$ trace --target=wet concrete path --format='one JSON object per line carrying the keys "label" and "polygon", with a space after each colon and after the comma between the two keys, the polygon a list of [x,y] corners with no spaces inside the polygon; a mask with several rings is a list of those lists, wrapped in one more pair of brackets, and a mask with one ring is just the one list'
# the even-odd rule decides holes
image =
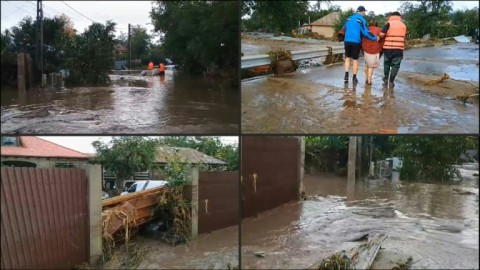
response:
{"label": "wet concrete path", "polygon": [[441,76],[445,71],[452,78],[460,80],[470,80],[478,83],[478,44],[454,44],[456,45],[407,50],[394,89],[390,90],[382,86],[383,67],[374,72],[373,86],[365,85],[364,65],[361,59],[358,76],[359,82],[355,87],[351,82],[345,86],[343,79],[344,72],[342,64],[297,70],[295,73],[278,76],[271,76],[242,80],[242,132],[249,133],[479,133],[479,108],[478,103],[463,104],[453,99],[454,94],[450,97],[433,93],[424,86],[410,79],[406,74],[411,73]]}
{"label": "wet concrete path", "polygon": [[[352,188],[347,186],[346,179],[329,174],[307,175],[304,182],[306,191],[308,195],[322,194],[314,199],[296,203],[291,203],[261,214],[256,218],[245,219],[242,224],[242,267],[246,269],[286,269],[290,268],[305,269],[334,253],[358,245],[353,240],[364,234],[384,233],[388,236],[373,265],[373,269],[390,269],[394,266],[389,260],[413,258],[413,268],[428,269],[462,269],[479,267],[479,224],[478,164],[464,167],[461,172],[465,180],[460,186],[422,183],[409,183],[387,180],[372,180],[359,182]],[[460,194],[454,190],[459,188],[470,193]],[[263,253],[263,258],[256,256],[257,253]]]}
{"label": "wet concrete path", "polygon": [[27,91],[26,96],[19,96],[16,90],[2,90],[1,127],[3,133],[35,133],[39,134],[52,133],[78,133],[187,133],[198,134],[213,133],[236,134],[239,128],[239,90],[230,81],[214,80],[208,80],[203,78],[183,75],[167,71],[166,77],[146,77],[130,75],[111,75],[112,85],[107,87],[77,87],[62,89],[48,89]]}

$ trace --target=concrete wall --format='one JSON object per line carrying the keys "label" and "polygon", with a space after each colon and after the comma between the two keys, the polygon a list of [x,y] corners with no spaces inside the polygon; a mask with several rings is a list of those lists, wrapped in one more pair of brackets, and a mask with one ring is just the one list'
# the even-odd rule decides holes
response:
{"label": "concrete wall", "polygon": [[84,165],[84,166],[88,180],[88,198],[89,220],[89,233],[90,237],[89,246],[90,264],[96,264],[101,257],[102,253],[102,203],[101,199],[102,189],[102,170],[100,165]]}
{"label": "concrete wall", "polygon": [[329,38],[334,36],[335,34],[334,28],[330,26],[312,26],[312,32],[319,33],[317,34],[322,35],[325,37]]}

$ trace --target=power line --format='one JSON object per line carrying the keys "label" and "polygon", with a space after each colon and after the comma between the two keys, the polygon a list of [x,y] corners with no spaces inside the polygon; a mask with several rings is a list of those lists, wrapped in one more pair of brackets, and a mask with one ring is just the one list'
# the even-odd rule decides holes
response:
{"label": "power line", "polygon": [[60,1],[63,3],[73,10],[77,12],[79,14],[95,23],[96,22],[85,15],[81,13],[66,3],[64,2],[66,1]]}
{"label": "power line", "polygon": [[[3,1],[8,3],[9,3],[9,4],[22,10],[26,12],[30,15],[32,14],[30,13],[31,11],[26,10],[22,7],[20,7],[11,3],[10,1]],[[35,16],[37,15],[33,15],[31,16]]]}
{"label": "power line", "polygon": [[20,10],[21,10],[20,6],[18,9],[17,7],[17,11],[16,9],[13,13],[11,13],[6,16],[0,19],[3,20],[8,17],[14,14]]}

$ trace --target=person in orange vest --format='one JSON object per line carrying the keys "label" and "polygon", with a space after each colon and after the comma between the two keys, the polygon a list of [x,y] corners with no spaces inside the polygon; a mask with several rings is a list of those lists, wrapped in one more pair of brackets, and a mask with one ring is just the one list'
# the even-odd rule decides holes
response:
{"label": "person in orange vest", "polygon": [[153,70],[154,69],[154,65],[152,61],[150,61],[148,65],[148,70]]}
{"label": "person in orange vest", "polygon": [[165,65],[161,62],[159,65],[159,75],[165,75]]}
{"label": "person in orange vest", "polygon": [[381,30],[380,37],[385,37],[383,46],[384,64],[384,76],[383,81],[386,86],[389,82],[392,89],[393,88],[395,78],[398,73],[403,56],[403,52],[405,48],[405,38],[407,33],[407,29],[406,25],[402,22],[400,12],[392,12],[387,22]]}

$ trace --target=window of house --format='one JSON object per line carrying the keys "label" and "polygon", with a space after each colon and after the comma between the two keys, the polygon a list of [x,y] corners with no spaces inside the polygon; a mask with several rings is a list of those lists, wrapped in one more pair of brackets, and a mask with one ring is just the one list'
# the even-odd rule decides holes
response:
{"label": "window of house", "polygon": [[74,163],[70,162],[56,162],[55,165],[56,168],[72,168],[76,167]]}
{"label": "window of house", "polygon": [[35,163],[24,161],[2,161],[1,164],[1,166],[10,167],[30,167],[35,168],[37,165]]}
{"label": "window of house", "polygon": [[11,136],[2,136],[1,139],[1,146],[19,146],[19,139],[18,141],[17,137]]}

